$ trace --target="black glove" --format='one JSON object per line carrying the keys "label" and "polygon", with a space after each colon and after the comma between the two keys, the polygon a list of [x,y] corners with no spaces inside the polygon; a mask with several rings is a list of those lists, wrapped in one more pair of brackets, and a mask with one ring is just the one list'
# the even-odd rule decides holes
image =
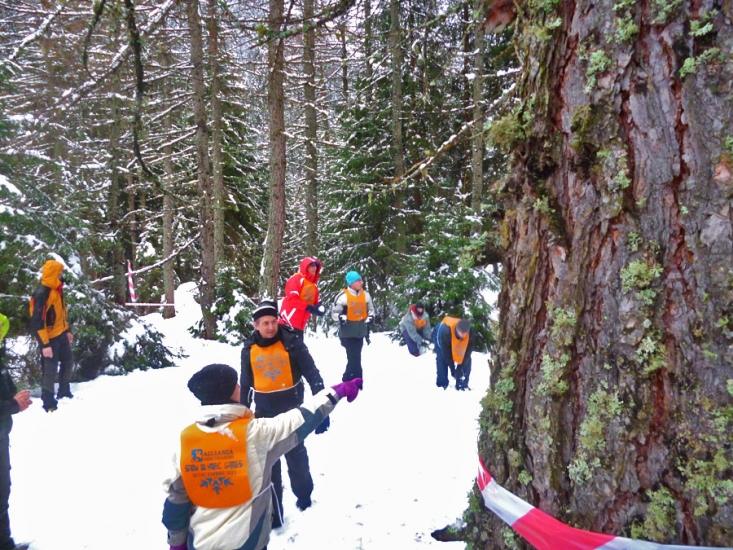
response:
{"label": "black glove", "polygon": [[366,320],[366,324],[369,325],[371,325],[373,322],[373,318],[372,316],[368,316]]}
{"label": "black glove", "polygon": [[325,313],[325,308],[324,306],[320,304],[316,305],[312,305],[308,304],[306,308],[307,312],[317,316],[323,316]]}
{"label": "black glove", "polygon": [[341,314],[340,316],[339,314],[339,320],[341,324],[342,324],[346,323],[347,319],[347,317],[345,314]]}
{"label": "black glove", "polygon": [[326,417],[319,425],[315,430],[315,434],[321,434],[325,432],[329,429],[330,425],[330,418]]}

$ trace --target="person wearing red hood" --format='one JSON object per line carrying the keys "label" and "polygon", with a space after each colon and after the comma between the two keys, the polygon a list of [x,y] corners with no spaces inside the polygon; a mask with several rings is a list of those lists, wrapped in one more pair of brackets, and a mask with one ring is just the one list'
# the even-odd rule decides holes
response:
{"label": "person wearing red hood", "polygon": [[285,286],[285,296],[281,305],[279,323],[293,328],[302,337],[306,325],[312,314],[322,317],[325,313],[325,307],[319,303],[319,291],[317,285],[322,266],[321,262],[314,257],[306,257],[301,261],[299,272],[290,277]]}
{"label": "person wearing red hood", "polygon": [[42,395],[43,407],[48,413],[57,410],[58,403],[54,395],[55,380],[60,362],[58,398],[73,398],[70,388],[70,381],[73,370],[74,358],[71,346],[73,336],[69,329],[66,305],[63,295],[63,282],[61,278],[64,266],[56,260],[47,260],[42,269],[41,284],[32,296],[30,307],[31,327],[41,350],[42,358]]}

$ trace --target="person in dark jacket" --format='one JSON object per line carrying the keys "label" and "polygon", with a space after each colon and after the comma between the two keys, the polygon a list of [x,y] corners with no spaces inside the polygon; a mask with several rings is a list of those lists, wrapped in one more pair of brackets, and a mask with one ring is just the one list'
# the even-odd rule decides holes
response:
{"label": "person in dark jacket", "polygon": [[422,354],[427,347],[431,339],[432,330],[429,317],[422,302],[418,302],[412,305],[399,323],[399,329],[411,355],[418,357]]}
{"label": "person in dark jacket", "polygon": [[10,476],[9,435],[13,424],[12,415],[26,410],[32,402],[29,389],[18,392],[10,374],[7,370],[4,361],[5,350],[4,343],[4,337],[7,331],[8,324],[7,319],[4,315],[0,314],[0,550],[27,550],[29,546],[25,544],[16,544],[11,535],[9,516]]}
{"label": "person in dark jacket", "polygon": [[47,260],[42,269],[41,284],[32,296],[30,309],[32,330],[41,350],[42,371],[41,379],[43,408],[48,412],[56,411],[58,403],[54,395],[55,381],[58,369],[59,378],[58,399],[73,397],[70,388],[70,380],[73,372],[74,358],[71,346],[73,336],[69,329],[66,306],[63,294],[63,282],[61,278],[64,266],[56,260]]}
{"label": "person in dark jacket", "polygon": [[325,308],[319,301],[319,290],[317,285],[322,266],[321,262],[314,257],[306,257],[301,262],[299,271],[288,279],[285,288],[285,295],[280,308],[280,323],[293,328],[296,333],[302,336],[306,325],[312,315],[321,316],[325,315]]}
{"label": "person in dark jacket", "polygon": [[468,384],[471,371],[471,355],[474,345],[474,335],[470,323],[467,319],[461,319],[453,317],[446,317],[436,328],[433,332],[436,357],[436,367],[437,373],[436,386],[446,389],[449,383],[448,374],[449,369],[452,376],[456,381],[456,390],[469,390]]}
{"label": "person in dark jacket", "polygon": [[364,339],[368,337],[369,326],[373,321],[375,312],[371,297],[363,288],[363,281],[360,275],[355,271],[349,271],[345,277],[348,287],[340,292],[335,299],[331,312],[332,320],[339,322],[339,334],[341,345],[345,348],[347,356],[347,364],[341,381],[346,381],[356,378],[363,378],[361,356]]}
{"label": "person in dark jacket", "polygon": [[[300,406],[303,402],[304,395],[303,378],[307,381],[313,396],[324,389],[323,381],[314,361],[301,337],[289,328],[278,323],[277,303],[263,300],[253,312],[254,333],[244,344],[241,356],[241,403],[251,408],[254,402],[255,418],[270,418]],[[301,511],[307,509],[311,504],[313,485],[306,448],[302,442],[285,454],[292,489],[297,499],[296,504]],[[273,527],[281,527],[283,519],[281,462],[277,460],[272,468],[272,481],[278,506],[273,516]],[[329,420],[327,416],[315,432],[322,433],[329,428]]]}

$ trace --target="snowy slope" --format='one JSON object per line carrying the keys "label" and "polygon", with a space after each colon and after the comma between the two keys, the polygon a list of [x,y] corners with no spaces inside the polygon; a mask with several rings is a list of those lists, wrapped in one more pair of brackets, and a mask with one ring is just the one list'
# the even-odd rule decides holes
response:
{"label": "snowy slope", "polygon": [[[10,509],[12,531],[16,541],[31,541],[31,550],[150,550],[166,547],[166,532],[160,521],[164,497],[162,482],[180,430],[191,422],[198,403],[185,386],[191,375],[207,363],[220,362],[239,368],[240,349],[225,344],[194,340],[186,329],[201,315],[189,285],[182,285],[176,296],[178,317],[166,321],[156,314],[147,318],[166,335],[166,344],[182,349],[187,355],[177,367],[116,377],[103,376],[92,382],[73,385],[74,400],[62,400],[56,413],[45,414],[38,398],[26,412],[16,415],[11,438],[12,489]],[[467,493],[475,480],[479,403],[490,381],[486,355],[474,354],[470,392],[437,389],[433,354],[414,358],[383,334],[375,334],[363,354],[365,389],[354,403],[341,403],[333,412],[330,431],[306,440],[315,486],[312,508],[299,513],[285,477],[285,526],[273,533],[268,549],[419,549],[430,546],[458,550],[462,543],[436,543],[429,532],[455,522],[467,505]],[[328,386],[339,382],[345,365],[345,353],[336,337],[306,335],[306,342]]]}

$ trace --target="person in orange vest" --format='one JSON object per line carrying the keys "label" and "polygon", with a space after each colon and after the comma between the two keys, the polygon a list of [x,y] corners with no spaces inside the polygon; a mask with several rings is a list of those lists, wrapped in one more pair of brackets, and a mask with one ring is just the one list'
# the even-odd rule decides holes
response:
{"label": "person in orange vest", "polygon": [[[304,398],[303,377],[308,382],[312,394],[316,394],[324,388],[323,380],[302,338],[291,329],[278,323],[277,303],[270,301],[262,301],[253,312],[254,334],[245,341],[241,355],[241,381],[242,391],[241,402],[249,408],[253,403],[256,418],[270,418],[300,406]],[[309,458],[304,444],[300,443],[285,454],[291,487],[296,497],[296,505],[302,511],[311,506],[311,496],[314,486],[309,467]],[[281,527],[283,518],[281,461],[273,463],[272,480],[277,502],[277,507],[273,516],[273,527]],[[330,420],[326,417],[322,424],[316,429],[316,433],[323,433],[328,429]]]}
{"label": "person in orange vest", "polygon": [[418,302],[412,305],[400,322],[399,329],[402,335],[410,353],[416,357],[420,356],[428,346],[431,340],[432,330],[429,317],[422,302]]}
{"label": "person in orange vest", "polygon": [[205,367],[191,377],[187,386],[202,405],[193,423],[183,430],[173,458],[171,471],[164,484],[167,494],[163,509],[162,521],[167,530],[170,550],[232,550],[236,549],[265,550],[270,536],[272,511],[271,466],[284,453],[302,443],[303,439],[324,421],[344,396],[351,403],[359,393],[359,380],[339,384],[312,397],[298,407],[272,418],[256,418],[250,409],[240,403],[241,388],[237,381],[237,371],[228,365],[212,364]]}
{"label": "person in orange vest", "polygon": [[317,285],[322,266],[321,262],[313,257],[306,257],[301,261],[299,272],[290,277],[285,286],[285,295],[280,308],[280,316],[279,323],[293,328],[296,333],[302,336],[306,325],[312,315],[321,316],[325,315],[325,307],[319,303],[319,290]]}
{"label": "person in orange vest", "polygon": [[347,364],[342,379],[344,381],[363,377],[361,358],[364,339],[368,337],[369,326],[373,321],[375,312],[371,297],[363,288],[363,278],[355,271],[349,271],[345,278],[348,286],[339,293],[334,302],[331,313],[333,320],[339,322],[339,334],[341,345],[345,348],[347,356]]}
{"label": "person in orange vest", "polygon": [[445,389],[449,386],[448,369],[456,382],[456,390],[462,390],[469,389],[468,385],[471,371],[471,355],[474,345],[474,335],[469,320],[452,317],[446,317],[436,328],[433,334],[435,347],[437,376],[436,385]]}
{"label": "person in orange vest", "polygon": [[10,473],[9,434],[13,425],[12,415],[26,410],[32,403],[29,389],[18,392],[12,377],[6,368],[4,361],[5,348],[4,339],[9,327],[8,319],[0,313],[0,550],[27,550],[30,546],[24,543],[16,544],[11,535],[9,512],[9,500],[11,484]]}
{"label": "person in orange vest", "polygon": [[67,320],[67,309],[63,294],[63,281],[61,275],[65,266],[56,260],[47,260],[42,269],[41,284],[31,298],[30,310],[31,320],[30,324],[40,348],[42,364],[41,396],[44,410],[51,413],[57,409],[58,403],[54,395],[54,390],[57,371],[59,375],[59,385],[57,398],[73,398],[70,388],[70,380],[73,372],[74,358],[71,346],[73,339]]}

